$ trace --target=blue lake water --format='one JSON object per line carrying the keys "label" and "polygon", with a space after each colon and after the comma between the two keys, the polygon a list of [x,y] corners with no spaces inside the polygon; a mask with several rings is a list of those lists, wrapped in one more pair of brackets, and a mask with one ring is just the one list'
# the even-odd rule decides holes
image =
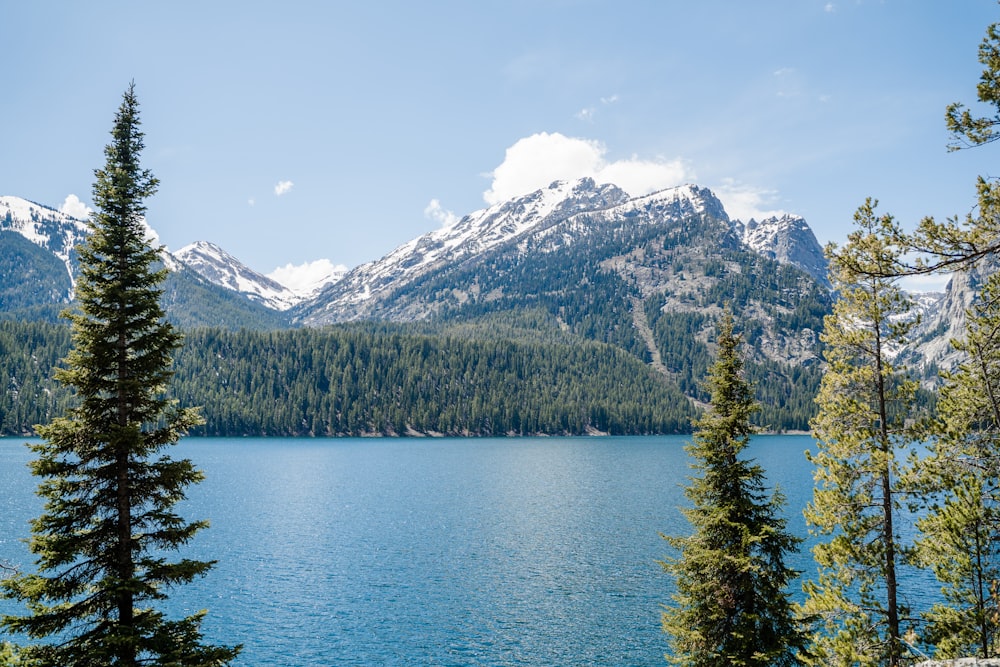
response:
{"label": "blue lake water", "polygon": [[[174,616],[209,609],[203,628],[210,642],[245,644],[238,666],[412,665],[663,665],[666,643],[660,629],[661,604],[669,602],[673,586],[656,561],[669,553],[660,535],[689,532],[680,508],[689,471],[684,437],[597,438],[443,439],[185,439],[171,455],[191,458],[208,476],[180,507],[185,516],[210,519],[211,527],[199,534],[184,556],[219,560],[207,577],[172,592],[167,611]],[[21,540],[29,534],[27,520],[40,512],[40,502],[33,494],[37,481],[24,466],[31,456],[21,439],[0,439],[0,558],[31,568],[32,557]],[[786,495],[790,530],[805,536],[801,510],[811,498],[812,470],[802,452],[814,444],[809,436],[759,436],[749,450]],[[811,573],[811,557],[805,552],[792,564]],[[21,612],[10,602],[0,601],[0,612]]]}

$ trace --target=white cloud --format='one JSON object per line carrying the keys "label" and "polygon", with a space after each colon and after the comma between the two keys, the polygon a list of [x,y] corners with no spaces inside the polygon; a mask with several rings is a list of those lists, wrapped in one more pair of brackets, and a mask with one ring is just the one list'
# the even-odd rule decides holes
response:
{"label": "white cloud", "polygon": [[146,218],[142,217],[141,224],[144,230],[144,238],[153,248],[159,247],[161,244],[160,238],[158,234],[149,224]]}
{"label": "white cloud", "polygon": [[311,262],[307,262],[297,266],[290,264],[275,269],[266,276],[298,294],[307,294],[323,286],[340,278],[348,269],[343,265],[335,265],[327,259],[322,259]]}
{"label": "white cloud", "polygon": [[439,200],[435,198],[431,200],[424,210],[424,216],[429,219],[436,221],[443,227],[450,227],[459,221],[459,217],[451,211],[443,208]]}
{"label": "white cloud", "polygon": [[84,220],[88,219],[92,209],[84,203],[74,194],[68,194],[59,210],[63,213],[78,219]]}
{"label": "white cloud", "polygon": [[602,97],[600,101],[604,104],[608,105],[616,103],[619,101],[619,94],[614,94],[608,97]]}
{"label": "white cloud", "polygon": [[682,160],[645,160],[634,156],[628,159],[610,162],[606,159],[607,149],[602,143],[594,140],[567,137],[559,133],[546,133],[542,132],[519,140],[506,150],[504,161],[490,175],[493,180],[490,188],[483,195],[485,201],[491,205],[545,187],[557,179],[570,181],[590,176],[600,183],[613,183],[635,197],[683,183],[693,176]]}
{"label": "white cloud", "polygon": [[249,198],[248,201],[248,205],[252,207],[255,206],[255,199],[253,198]]}
{"label": "white cloud", "polygon": [[779,217],[787,213],[786,211],[771,207],[773,202],[777,197],[776,191],[752,187],[735,181],[731,179],[712,189],[722,202],[727,212],[732,219],[737,219],[747,222],[752,218],[758,221],[772,217]]}
{"label": "white cloud", "polygon": [[933,274],[929,275],[907,276],[900,280],[900,286],[905,290],[911,292],[944,292],[953,274],[949,273],[941,275]]}
{"label": "white cloud", "polygon": [[284,180],[277,183],[274,188],[274,192],[276,196],[281,196],[287,193],[291,190],[294,185],[292,181],[288,180]]}
{"label": "white cloud", "polygon": [[592,107],[588,107],[581,110],[574,115],[579,120],[588,122],[592,122],[594,117],[595,112]]}

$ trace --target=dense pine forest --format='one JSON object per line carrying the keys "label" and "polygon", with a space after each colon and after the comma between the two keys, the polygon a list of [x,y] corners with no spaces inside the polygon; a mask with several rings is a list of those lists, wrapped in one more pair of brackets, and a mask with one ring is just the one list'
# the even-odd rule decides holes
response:
{"label": "dense pine forest", "polygon": [[[490,436],[499,435],[608,433],[613,434],[652,434],[689,432],[699,404],[697,388],[711,358],[707,344],[679,347],[670,344],[683,329],[711,324],[696,315],[658,318],[654,325],[658,344],[668,355],[671,377],[665,377],[636,356],[609,344],[584,340],[559,328],[549,313],[540,310],[447,324],[353,324],[326,328],[265,331],[197,329],[186,332],[185,344],[177,354],[171,393],[184,405],[202,406],[206,423],[191,433],[212,436],[336,436],[433,434]],[[5,389],[0,396],[0,432],[5,435],[28,435],[72,405],[73,397],[52,379],[52,370],[69,351],[70,335],[65,323],[0,321],[0,363],[8,370]],[[806,429],[819,370],[762,363],[749,365],[749,372],[765,407],[759,423],[772,430]]]}

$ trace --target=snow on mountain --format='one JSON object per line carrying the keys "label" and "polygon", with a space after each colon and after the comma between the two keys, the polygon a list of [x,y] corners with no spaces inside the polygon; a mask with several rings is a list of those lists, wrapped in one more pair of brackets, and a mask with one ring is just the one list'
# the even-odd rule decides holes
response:
{"label": "snow on mountain", "polygon": [[573,182],[556,181],[548,187],[470,214],[455,222],[406,243],[379,260],[356,267],[339,282],[304,304],[300,322],[311,324],[379,316],[379,304],[397,289],[435,271],[457,266],[505,243],[516,242],[520,252],[551,252],[588,235],[591,230],[606,224],[658,224],[665,221],[707,216],[731,224],[722,204],[710,190],[693,185],[685,185],[634,198],[612,184],[597,185],[592,179],[586,178]]}
{"label": "snow on mountain", "polygon": [[0,231],[12,231],[20,234],[30,241],[48,250],[62,260],[73,284],[75,284],[72,258],[75,246],[87,236],[88,230],[86,222],[51,208],[15,196],[0,196]]}
{"label": "snow on mountain", "polygon": [[953,370],[966,357],[951,345],[951,339],[964,339],[967,320],[967,311],[975,304],[984,283],[999,268],[997,259],[989,258],[976,265],[953,273],[944,292],[911,294],[915,301],[914,310],[921,318],[911,337],[913,342],[908,351],[907,362],[923,371],[923,379],[926,384],[933,385],[939,382],[937,369]]}
{"label": "snow on mountain", "polygon": [[794,265],[805,271],[824,284],[828,284],[827,269],[827,261],[813,232],[802,217],[788,214],[778,217],[773,217],[760,221],[752,219],[745,224],[740,221],[734,222],[734,227],[741,236],[744,244],[753,250],[784,263]]}
{"label": "snow on mountain", "polygon": [[598,185],[588,178],[572,183],[557,180],[546,188],[469,214],[454,223],[425,234],[397,248],[379,260],[364,264],[347,273],[342,280],[324,291],[325,298],[344,304],[356,304],[371,299],[386,290],[445,263],[452,263],[485,251],[519,236],[530,230],[544,227],[547,223],[563,219],[574,212],[608,207],[628,200],[627,193],[613,185]]}
{"label": "snow on mountain", "polygon": [[199,240],[173,253],[174,258],[193,270],[210,282],[243,294],[249,298],[275,310],[286,310],[302,299],[283,285],[247,267],[234,257],[215,244]]}

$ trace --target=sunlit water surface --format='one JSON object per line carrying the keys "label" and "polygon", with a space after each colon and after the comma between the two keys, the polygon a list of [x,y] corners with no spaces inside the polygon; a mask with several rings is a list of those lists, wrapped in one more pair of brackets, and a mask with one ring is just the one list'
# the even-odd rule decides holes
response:
{"label": "sunlit water surface", "polygon": [[[185,516],[212,521],[182,555],[219,561],[207,577],[172,592],[167,610],[172,616],[209,609],[203,628],[210,642],[245,645],[237,664],[249,666],[404,665],[663,665],[666,644],[660,628],[661,605],[669,602],[673,585],[657,562],[670,552],[660,533],[679,535],[689,531],[680,509],[689,470],[684,437],[431,439],[185,439],[172,455],[191,458],[208,476],[179,508]],[[0,439],[0,557],[30,570],[32,558],[22,540],[30,533],[27,521],[41,510],[26,463],[32,457],[21,439]],[[808,436],[760,436],[748,449],[786,496],[790,531],[805,536],[801,510],[811,497],[812,471],[802,452],[814,445]],[[810,554],[802,553],[791,564],[811,572]],[[21,612],[13,603],[0,601],[0,611]]]}

